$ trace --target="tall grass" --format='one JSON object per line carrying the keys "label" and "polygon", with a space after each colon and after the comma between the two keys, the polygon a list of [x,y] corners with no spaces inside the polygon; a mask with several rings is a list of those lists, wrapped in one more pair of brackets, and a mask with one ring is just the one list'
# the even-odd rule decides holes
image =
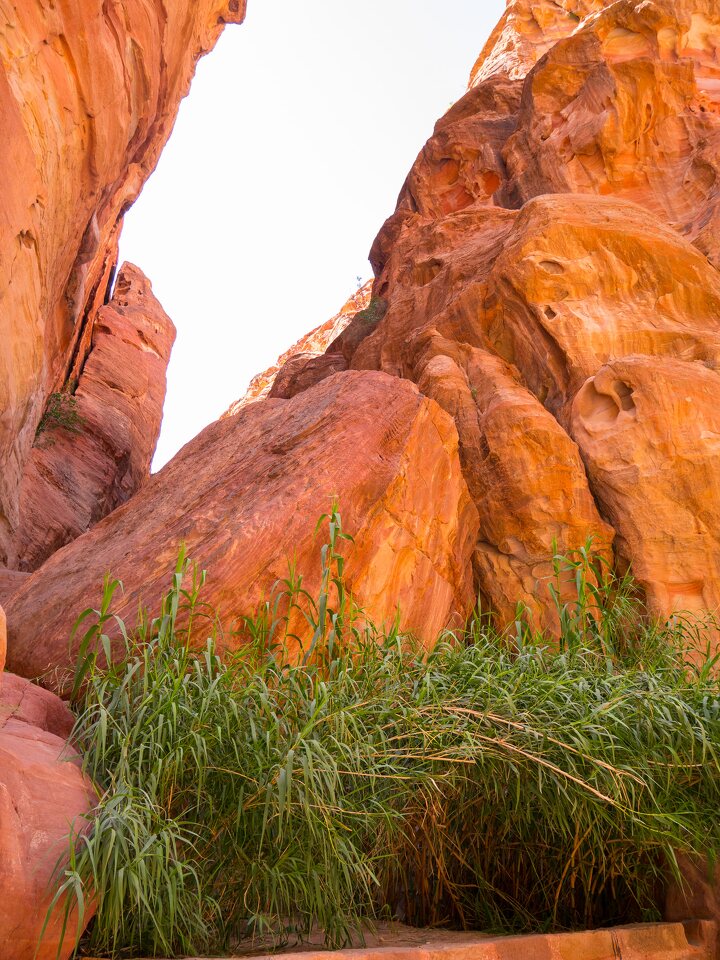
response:
{"label": "tall grass", "polygon": [[[590,551],[555,560],[554,594],[562,633],[559,645],[530,630],[520,615],[514,635],[499,636],[488,619],[477,615],[462,634],[444,634],[429,654],[394,628],[381,630],[365,620],[344,587],[341,519],[332,512],[318,597],[311,598],[294,570],[256,615],[242,625],[247,644],[240,653],[218,655],[219,626],[201,602],[203,579],[182,556],[158,616],[141,615],[133,631],[121,624],[122,655],[112,658],[106,632],[117,583],[108,582],[101,609],[85,613],[75,692],[78,717],[74,735],[102,797],[89,830],[72,836],[70,858],[58,881],[58,895],[99,907],[85,944],[94,956],[169,956],[229,949],[237,939],[261,933],[281,943],[321,926],[330,945],[342,945],[363,922],[385,914],[419,924],[443,924],[516,931],[592,926],[652,917],[678,849],[706,854],[718,847],[720,692],[711,659],[687,655],[689,624],[650,624],[628,578],[617,581]],[[308,621],[313,642],[299,652],[299,620]],[[568,581],[578,586],[568,600]]]}

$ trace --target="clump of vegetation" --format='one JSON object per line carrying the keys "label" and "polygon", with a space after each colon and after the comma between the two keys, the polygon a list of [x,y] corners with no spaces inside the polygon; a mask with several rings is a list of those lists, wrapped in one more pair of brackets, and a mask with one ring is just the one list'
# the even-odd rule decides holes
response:
{"label": "clump of vegetation", "polygon": [[[231,949],[236,940],[263,933],[280,945],[321,926],[330,945],[341,945],[366,921],[389,915],[417,924],[449,924],[498,931],[567,929],[654,917],[660,887],[674,869],[678,849],[706,854],[720,842],[720,689],[711,658],[687,650],[697,639],[688,623],[652,624],[627,579],[616,580],[591,550],[555,559],[553,586],[562,636],[559,646],[518,619],[513,635],[500,634],[478,613],[462,633],[444,633],[429,653],[396,629],[382,630],[366,620],[345,588],[340,517],[329,515],[319,595],[312,599],[294,570],[243,629],[251,641],[239,652],[217,654],[223,638],[213,613],[200,601],[204,578],[181,556],[169,591],[155,618],[142,614],[132,632],[111,616],[116,581],[107,583],[101,608],[84,614],[74,696],[78,716],[74,736],[102,796],[89,830],[74,833],[56,897],[68,893],[67,912],[96,898],[98,909],[85,944],[94,957],[170,956]],[[108,625],[119,625],[121,654],[112,656]],[[308,623],[311,642],[300,648],[297,623]]]}
{"label": "clump of vegetation", "polygon": [[369,304],[366,308],[355,315],[354,322],[362,324],[363,326],[374,327],[383,319],[387,311],[387,303],[384,299],[372,296]]}
{"label": "clump of vegetation", "polygon": [[62,430],[74,434],[80,434],[86,422],[78,411],[76,399],[70,389],[60,392],[54,392],[50,394],[45,411],[38,425],[36,432],[36,441],[42,439],[43,445],[50,445],[56,441],[52,434],[55,430]]}

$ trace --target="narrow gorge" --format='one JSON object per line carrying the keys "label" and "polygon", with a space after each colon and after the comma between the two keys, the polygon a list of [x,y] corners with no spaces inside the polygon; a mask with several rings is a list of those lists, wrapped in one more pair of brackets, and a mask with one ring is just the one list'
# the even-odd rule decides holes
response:
{"label": "narrow gorge", "polygon": [[[0,582],[0,720],[0,958],[30,960],[49,905],[48,883],[72,819],[93,809],[91,779],[62,754],[74,720],[66,706],[82,636],[72,628],[81,611],[98,606],[107,573],[123,582],[113,611],[131,619],[140,605],[158,610],[182,546],[208,577],[203,596],[225,626],[251,616],[294,561],[313,597],[323,587],[315,525],[335,499],[353,541],[344,570],[348,590],[372,622],[410,634],[429,650],[444,629],[461,629],[479,602],[498,632],[513,630],[520,610],[532,628],[555,636],[561,628],[551,560],[591,547],[620,578],[630,571],[649,618],[665,623],[680,615],[708,624],[720,606],[720,4],[715,0],[508,0],[506,12],[473,66],[466,94],[440,118],[403,184],[396,208],[371,245],[374,279],[253,381],[247,393],[153,476],[149,469],[162,421],[166,371],[176,331],[139,266],[117,263],[123,218],[159,159],[200,57],[211,50],[225,25],[243,22],[245,0],[32,2],[0,0],[0,166],[4,172],[0,216]],[[695,860],[687,858],[694,902],[678,895],[666,918],[697,925],[673,928],[667,945],[630,943],[615,957],[715,958],[716,891]],[[55,918],[35,960],[70,957],[73,936]],[[221,654],[243,649],[248,633],[227,629],[218,641]],[[596,953],[536,953],[540,956],[607,958],[602,944]],[[120,649],[122,634],[110,627],[108,644]],[[704,634],[717,653],[717,627]]]}

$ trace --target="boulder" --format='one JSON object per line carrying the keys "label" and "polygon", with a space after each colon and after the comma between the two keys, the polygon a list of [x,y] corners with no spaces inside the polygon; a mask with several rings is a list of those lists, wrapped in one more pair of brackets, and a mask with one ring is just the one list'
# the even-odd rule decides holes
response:
{"label": "boulder", "polygon": [[[66,960],[71,954],[77,927],[77,913],[72,910],[66,935],[62,933],[62,903],[53,913],[40,943],[40,937],[54,892],[53,885],[57,870],[67,849],[69,832],[87,827],[87,817],[97,800],[93,786],[82,773],[77,755],[66,742],[74,721],[67,707],[53,694],[11,674],[0,674],[0,834],[2,849],[0,861],[0,956],[5,960]],[[93,904],[88,904],[84,922],[91,920]]]}
{"label": "boulder", "polygon": [[[317,521],[337,496],[345,530],[356,538],[347,561],[348,584],[374,621],[392,622],[399,604],[402,624],[428,643],[449,623],[462,621],[474,604],[472,555],[477,537],[477,515],[460,468],[457,433],[451,418],[412,384],[380,373],[340,372],[291,400],[268,399],[247,406],[236,415],[215,422],[190,443],[132,499],[84,535],[54,554],[8,601],[9,641],[8,668],[57,687],[60,674],[74,663],[67,644],[75,618],[85,608],[99,604],[106,572],[125,584],[117,612],[134,620],[140,600],[154,610],[168,585],[181,543],[209,577],[204,594],[226,625],[252,613],[294,559],[311,594],[319,587],[319,539],[313,535]],[[227,630],[224,643],[231,647],[242,640]],[[33,628],[38,610],[42,610],[42,631]]]}

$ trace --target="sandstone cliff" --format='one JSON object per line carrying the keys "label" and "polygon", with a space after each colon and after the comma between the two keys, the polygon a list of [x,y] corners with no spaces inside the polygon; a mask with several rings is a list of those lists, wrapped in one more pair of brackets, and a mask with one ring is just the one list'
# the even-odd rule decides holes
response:
{"label": "sandstone cliff", "polygon": [[22,477],[18,525],[12,543],[8,566],[22,570],[34,570],[55,551],[77,537],[132,496],[149,476],[150,466],[160,429],[166,386],[166,369],[175,335],[174,326],[153,295],[149,282],[137,268],[125,263],[119,274],[111,301],[99,309],[95,319],[90,350],[79,377],[74,394],[54,394],[57,406],[46,415]]}
{"label": "sandstone cliff", "polygon": [[[43,565],[41,572],[16,584],[8,604],[11,665],[27,674],[65,662],[66,639],[76,611],[95,600],[102,576],[110,568],[126,582],[128,610],[140,596],[155,603],[181,538],[215,581],[213,597],[229,616],[247,613],[294,547],[305,565],[313,558],[310,530],[334,493],[363,544],[358,562],[378,580],[358,572],[353,584],[372,615],[382,620],[397,600],[422,639],[469,610],[478,591],[504,623],[522,599],[538,623],[553,623],[545,580],[550,554],[593,543],[622,567],[631,564],[655,614],[715,611],[720,603],[718,430],[720,289],[715,222],[717,188],[720,11],[712,0],[561,0],[513,0],[473,70],[468,92],[439,122],[406,180],[398,204],[371,249],[376,276],[369,305],[355,313],[354,305],[289,350],[222,422],[208,428],[131,501]],[[401,508],[388,511],[403,537],[369,518],[402,489]],[[42,607],[46,626],[42,646],[33,646],[28,624]]]}
{"label": "sandstone cliff", "polygon": [[715,226],[720,151],[719,80],[720,9],[710,0],[513,2],[472,73],[470,90],[438,124],[407,179],[397,208],[374,243],[375,294],[387,303],[386,317],[353,353],[352,368],[382,370],[412,379],[456,418],[463,468],[482,520],[474,562],[479,586],[495,608],[507,616],[520,591],[535,610],[543,561],[556,541],[561,550],[577,547],[590,535],[606,550],[614,536],[618,560],[631,564],[656,613],[717,610],[720,602],[717,415],[720,387],[718,372],[718,232]]}
{"label": "sandstone cliff", "polygon": [[116,258],[116,241],[123,215],[153,169],[172,128],[180,101],[187,92],[197,59],[212,47],[225,23],[243,20],[246,0],[198,0],[192,4],[134,0],[118,4],[89,0],[74,4],[35,4],[0,0],[0,167],[3,171],[0,210],[0,338],[6,347],[0,354],[0,564],[6,562],[17,525],[21,479],[48,396],[77,377],[92,342],[96,309],[104,302]]}

